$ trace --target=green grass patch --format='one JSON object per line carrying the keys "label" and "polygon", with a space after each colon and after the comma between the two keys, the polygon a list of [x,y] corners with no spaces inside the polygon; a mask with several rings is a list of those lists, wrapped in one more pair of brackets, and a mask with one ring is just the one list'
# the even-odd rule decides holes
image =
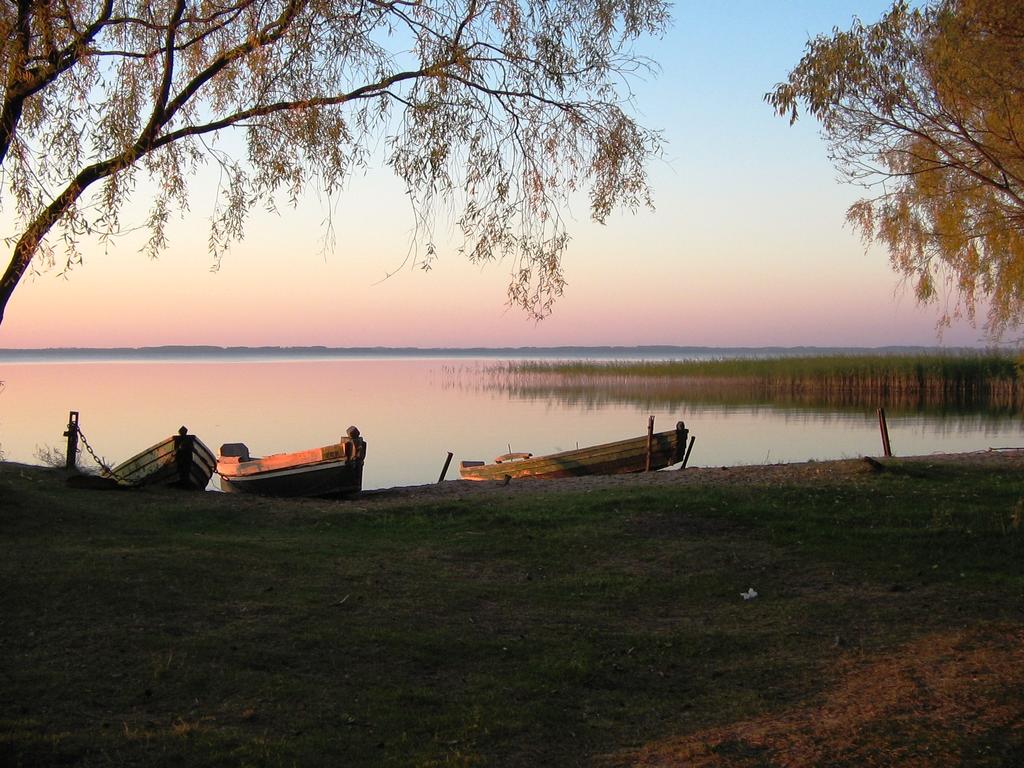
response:
{"label": "green grass patch", "polygon": [[[401,506],[251,499],[215,494],[74,491],[53,472],[0,464],[0,690],[0,762],[6,765],[176,765],[517,766],[627,763],[634,751],[768,717],[789,718],[809,707],[824,705],[862,665],[970,628],[970,644],[1009,653],[999,639],[1020,625],[1024,591],[1024,546],[1019,526],[1020,480],[1013,472],[904,463],[851,484],[766,487],[667,487],[471,499]],[[900,739],[953,738],[946,751],[1021,750],[1024,734],[1010,721],[971,712],[970,730],[951,738],[946,721],[925,732],[868,732],[879,749],[896,749]],[[1006,680],[975,674],[963,692],[1003,709],[1024,706],[1019,667],[1008,663]],[[719,758],[760,750],[771,763],[772,746],[721,739]],[[832,765],[859,765],[864,752],[833,755]],[[752,586],[758,598],[740,598]]]}

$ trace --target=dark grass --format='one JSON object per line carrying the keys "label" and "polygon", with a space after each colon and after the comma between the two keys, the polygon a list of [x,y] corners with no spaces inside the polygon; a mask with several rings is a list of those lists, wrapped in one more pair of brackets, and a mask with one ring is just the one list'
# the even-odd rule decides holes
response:
{"label": "dark grass", "polygon": [[[72,491],[54,473],[3,465],[0,477],[0,765],[502,765],[589,765],[646,743],[812,703],[835,682],[835,659],[886,653],[935,631],[1018,625],[1024,604],[1024,548],[1018,527],[1021,480],[1010,472],[908,463],[845,485],[796,487],[679,487],[469,500],[374,508],[324,502],[271,502],[208,494]],[[1024,733],[1001,725],[963,735],[963,749],[1022,749]],[[997,693],[1024,708],[1024,694],[1015,688]],[[739,598],[751,586],[760,593],[752,602]]]}

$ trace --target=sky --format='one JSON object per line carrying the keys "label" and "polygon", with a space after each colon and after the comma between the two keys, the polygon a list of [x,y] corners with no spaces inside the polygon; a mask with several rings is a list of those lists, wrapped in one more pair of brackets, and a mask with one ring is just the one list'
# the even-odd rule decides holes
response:
{"label": "sky", "polygon": [[[572,240],[563,261],[569,286],[550,317],[538,323],[506,303],[508,264],[471,265],[449,248],[428,272],[407,261],[414,220],[400,185],[383,166],[352,177],[343,196],[325,202],[312,190],[296,208],[254,216],[245,237],[213,272],[205,239],[214,193],[207,178],[194,182],[192,211],[170,228],[170,248],[154,261],[140,253],[141,237],[129,234],[106,247],[86,243],[84,264],[64,276],[49,271],[22,280],[0,328],[0,347],[129,347],[171,344],[463,347],[487,346],[619,345],[784,346],[985,345],[982,331],[958,322],[938,336],[939,306],[921,307],[890,267],[885,251],[865,245],[845,221],[845,211],[863,192],[840,181],[812,119],[788,125],[761,98],[796,65],[809,38],[849,24],[854,16],[874,22],[890,3],[873,0],[735,0],[729,3],[679,2],[673,8],[673,26],[662,40],[643,42],[639,51],[659,61],[661,73],[634,84],[637,117],[644,125],[663,131],[667,151],[649,166],[656,210],[614,214],[603,226],[590,221],[585,200],[573,201],[565,211]],[[331,216],[336,238],[333,249],[322,248],[323,222]]]}

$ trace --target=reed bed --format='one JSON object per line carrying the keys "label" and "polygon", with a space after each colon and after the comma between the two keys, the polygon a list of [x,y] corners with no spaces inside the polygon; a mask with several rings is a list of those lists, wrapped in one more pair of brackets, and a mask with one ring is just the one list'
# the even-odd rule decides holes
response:
{"label": "reed bed", "polygon": [[752,402],[845,408],[884,405],[904,410],[975,410],[1017,414],[1024,409],[1024,374],[1019,360],[1001,352],[969,354],[929,355],[845,355],[669,361],[514,361],[489,368],[489,386],[510,392],[583,397],[588,393],[610,398],[656,402],[689,401],[732,403]]}

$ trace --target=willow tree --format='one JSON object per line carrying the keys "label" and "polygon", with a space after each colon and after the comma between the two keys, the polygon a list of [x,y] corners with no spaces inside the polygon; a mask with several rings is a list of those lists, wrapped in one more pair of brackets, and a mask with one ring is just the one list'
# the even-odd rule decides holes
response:
{"label": "willow tree", "polygon": [[953,315],[964,314],[974,322],[979,301],[989,304],[984,326],[996,338],[1024,320],[1024,0],[941,0],[917,9],[899,1],[875,24],[854,23],[850,29],[811,39],[800,62],[766,99],[780,114],[796,121],[800,104],[820,121],[833,161],[849,181],[865,185],[872,193],[849,208],[848,218],[868,240],[886,245],[894,268],[913,283],[920,301],[949,297],[942,320],[947,324]]}
{"label": "willow tree", "polygon": [[564,287],[561,259],[568,237],[558,209],[566,195],[588,188],[593,217],[601,222],[614,208],[650,204],[644,162],[659,149],[658,135],[637,124],[628,111],[628,79],[650,66],[632,47],[639,35],[660,34],[669,20],[662,0],[103,0],[0,0],[0,34],[3,86],[0,143],[5,214],[17,220],[10,261],[0,283],[0,317],[26,271],[79,264],[82,237],[109,238],[122,230],[121,215],[146,176],[148,253],[155,256],[167,247],[167,222],[189,208],[189,182],[201,165],[214,163],[223,181],[208,237],[214,261],[243,236],[247,214],[256,206],[297,199],[310,182],[333,194],[378,145],[386,148],[388,164],[406,185],[419,221],[427,221],[439,204],[456,212],[465,254],[474,262],[511,259],[510,302],[542,315]]}

